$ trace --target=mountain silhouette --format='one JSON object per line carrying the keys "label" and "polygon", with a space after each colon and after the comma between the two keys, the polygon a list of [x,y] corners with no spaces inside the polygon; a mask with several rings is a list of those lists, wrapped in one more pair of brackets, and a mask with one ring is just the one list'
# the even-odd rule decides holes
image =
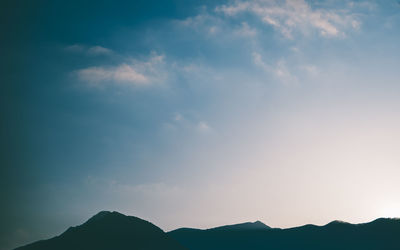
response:
{"label": "mountain silhouette", "polygon": [[[271,229],[270,227],[259,221],[255,221],[257,222],[247,222],[238,224],[228,225],[213,228],[207,229],[205,230],[210,231],[235,231],[250,230]],[[183,233],[187,231],[203,231],[203,230],[192,228],[180,228],[169,232],[169,234],[178,234]]]}
{"label": "mountain silhouette", "polygon": [[307,225],[287,229],[271,228],[259,221],[230,225],[207,229],[182,228],[166,233],[151,223],[136,217],[128,216],[115,212],[104,211],[95,215],[82,225],[70,228],[62,234],[51,239],[39,241],[16,249],[17,250],[151,250],[159,249],[166,250],[181,250],[185,249],[196,250],[259,250],[263,249],[284,250],[400,250],[400,219],[381,218],[368,223],[358,224],[352,224],[340,221],[333,221],[323,226]]}
{"label": "mountain silhouette", "polygon": [[39,241],[16,249],[17,250],[130,250],[134,249],[147,250],[157,250],[161,249],[174,250],[182,250],[186,249],[177,242],[169,237],[166,233],[156,226],[144,220],[132,216],[128,216],[115,212],[102,211],[91,218],[82,225],[75,227],[71,227],[66,231],[60,235],[51,239]]}
{"label": "mountain silhouette", "polygon": [[271,228],[260,221],[255,221],[257,222],[249,222],[231,225],[222,226],[209,229],[207,230],[230,230],[234,231],[235,230],[254,230],[267,229],[271,229]]}
{"label": "mountain silhouette", "polygon": [[[334,221],[324,226],[308,225],[286,229],[264,227],[254,228],[239,227],[239,230],[235,230],[235,225],[203,230],[184,228],[175,230],[167,233],[173,238],[189,249],[194,250],[206,249],[209,250],[222,250],[226,249],[233,250],[238,250],[249,249],[256,250],[260,249],[287,250],[356,250],[400,250],[400,219],[386,219],[382,218],[369,223],[359,224],[354,224],[338,221]],[[251,225],[246,223],[241,225]]]}

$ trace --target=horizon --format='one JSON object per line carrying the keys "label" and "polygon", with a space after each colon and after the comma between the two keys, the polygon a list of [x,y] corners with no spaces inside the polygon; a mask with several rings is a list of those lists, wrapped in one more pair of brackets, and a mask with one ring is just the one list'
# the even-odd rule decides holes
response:
{"label": "horizon", "polygon": [[41,0],[36,2],[5,0],[0,5],[1,53],[0,80],[0,195],[1,203],[0,250],[8,249],[63,232],[67,227],[78,224],[99,210],[113,210],[147,219],[166,231],[183,226],[208,228],[236,221],[265,221],[272,227],[287,228],[308,224],[323,225],[337,219],[355,224],[385,217],[400,218],[400,83],[400,3],[395,0],[321,0],[177,0],[59,1]]}

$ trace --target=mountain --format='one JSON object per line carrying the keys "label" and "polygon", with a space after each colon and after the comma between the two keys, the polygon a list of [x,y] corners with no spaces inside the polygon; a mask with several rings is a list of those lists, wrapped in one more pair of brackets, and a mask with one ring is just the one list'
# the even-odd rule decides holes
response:
{"label": "mountain", "polygon": [[70,228],[62,234],[51,239],[39,241],[16,249],[17,250],[157,250],[229,250],[259,250],[263,249],[280,250],[385,250],[400,250],[400,220],[383,218],[368,223],[358,224],[352,224],[340,221],[334,221],[323,226],[309,225],[286,229],[271,228],[259,221],[223,226],[204,230],[189,228],[182,228],[166,233],[151,223],[136,217],[128,216],[115,212],[103,211],[94,216],[82,225]]}
{"label": "mountain", "polygon": [[369,223],[359,224],[352,224],[339,221],[334,221],[324,226],[307,225],[288,229],[272,229],[266,226],[257,228],[249,227],[252,223],[237,224],[240,225],[246,225],[245,227],[227,226],[205,230],[182,228],[167,233],[173,238],[189,249],[194,250],[206,249],[209,250],[225,250],[223,249],[236,250],[250,249],[255,250],[262,249],[285,250],[350,250],[400,250],[400,219],[386,219],[382,218]]}
{"label": "mountain", "polygon": [[60,235],[51,239],[39,241],[16,249],[17,250],[133,250],[137,249],[144,250],[157,250],[161,249],[174,250],[182,250],[186,249],[173,239],[170,238],[166,233],[156,226],[146,221],[136,217],[128,216],[115,212],[104,211],[97,214],[81,225],[76,227],[72,227]]}
{"label": "mountain", "polygon": [[233,230],[231,231],[238,230],[254,230],[267,229],[271,229],[271,228],[260,221],[255,221],[257,222],[249,222],[231,225],[222,226],[209,229],[206,230]]}

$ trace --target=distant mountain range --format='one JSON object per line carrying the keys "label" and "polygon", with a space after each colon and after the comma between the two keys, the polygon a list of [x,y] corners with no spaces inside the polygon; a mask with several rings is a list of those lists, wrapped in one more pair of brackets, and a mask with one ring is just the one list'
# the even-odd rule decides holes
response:
{"label": "distant mountain range", "polygon": [[133,216],[126,216],[120,213],[103,211],[94,216],[82,225],[70,228],[61,235],[48,240],[42,240],[16,249],[19,250],[153,250],[172,249],[181,250],[185,249],[189,250],[256,250],[260,249],[283,250],[388,250],[400,250],[400,220],[382,218],[365,224],[352,224],[338,221],[334,221],[324,226],[307,225],[299,227],[287,229],[271,228],[259,221],[223,226],[204,230],[189,228],[182,228],[166,233],[151,223]]}
{"label": "distant mountain range", "polygon": [[299,227],[287,229],[270,228],[266,226],[263,228],[258,225],[258,222],[252,223],[246,223],[246,227],[242,229],[237,225],[223,227],[204,230],[192,229],[178,229],[167,233],[179,242],[184,246],[192,250],[218,250],[261,249],[284,250],[392,250],[400,250],[400,219],[385,219],[381,218],[369,223],[361,224],[352,224],[338,221],[334,221],[324,226],[307,225]]}

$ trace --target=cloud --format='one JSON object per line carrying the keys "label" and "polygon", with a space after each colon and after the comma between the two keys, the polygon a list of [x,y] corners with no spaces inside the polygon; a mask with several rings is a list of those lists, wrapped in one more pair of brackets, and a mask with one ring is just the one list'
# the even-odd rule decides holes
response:
{"label": "cloud", "polygon": [[187,132],[192,134],[193,132],[197,134],[198,133],[202,135],[212,133],[216,131],[210,126],[208,122],[204,120],[200,120],[194,117],[186,116],[185,116],[181,113],[177,112],[175,113],[174,113],[171,120],[163,124],[163,128],[167,130],[165,131],[172,132]]}
{"label": "cloud", "polygon": [[319,73],[319,69],[314,65],[305,65],[301,67],[309,76],[313,76],[314,77],[318,75]]}
{"label": "cloud", "polygon": [[237,1],[236,4],[230,5],[226,5],[218,6],[216,7],[216,11],[220,11],[224,13],[229,16],[234,16],[239,13],[247,10],[251,5],[251,2]]}
{"label": "cloud", "polygon": [[204,121],[200,121],[197,125],[197,130],[201,133],[207,133],[211,131],[212,129],[207,122]]}
{"label": "cloud", "polygon": [[92,85],[107,81],[111,81],[119,83],[127,83],[131,84],[138,85],[148,84],[148,78],[144,75],[137,72],[132,66],[125,64],[112,68],[92,67],[82,69],[78,71],[78,76],[80,80],[87,82]]}
{"label": "cloud", "polygon": [[261,54],[257,53],[258,52],[253,52],[252,55],[254,64],[265,71],[270,71],[271,69],[270,65],[269,65],[263,61]]}
{"label": "cloud", "polygon": [[203,12],[193,17],[189,17],[183,20],[177,20],[173,21],[173,25],[174,23],[176,27],[187,29],[190,31],[195,31],[200,32],[209,36],[213,36],[222,32],[225,31],[224,23],[222,19],[215,15],[210,15],[212,14],[205,12]]}
{"label": "cloud", "polygon": [[280,32],[287,38],[293,39],[293,34],[299,32],[304,35],[308,34],[313,30],[317,30],[322,37],[336,37],[345,35],[345,30],[352,29],[359,29],[361,22],[353,15],[346,10],[327,9],[314,9],[304,0],[288,0],[284,1],[268,0],[256,0],[254,1],[237,1],[232,4],[217,6],[215,10],[218,13],[222,13],[230,17],[235,17],[242,13],[249,13],[255,16],[264,23],[273,27]]}
{"label": "cloud", "polygon": [[240,36],[247,37],[252,37],[256,35],[257,35],[257,30],[249,26],[250,25],[246,22],[243,22],[241,25],[241,27],[235,31],[235,35],[236,34]]}
{"label": "cloud", "polygon": [[173,115],[175,116],[174,117],[173,120],[178,122],[179,121],[183,120],[183,118],[182,114],[178,113],[177,113]]}
{"label": "cloud", "polygon": [[108,55],[113,53],[113,51],[107,48],[100,46],[93,46],[95,47],[90,47],[87,51],[88,54],[93,55]]}
{"label": "cloud", "polygon": [[95,87],[104,87],[107,85],[119,85],[142,86],[149,85],[156,82],[159,82],[162,77],[159,67],[163,62],[164,56],[155,54],[153,53],[151,57],[146,61],[141,61],[135,60],[130,63],[122,63],[117,66],[95,66],[82,69],[75,71],[76,74],[79,80],[88,84],[88,86]]}
{"label": "cloud", "polygon": [[189,17],[183,20],[176,20],[173,22],[176,27],[188,29],[188,31],[194,31],[199,32],[208,37],[213,37],[219,40],[223,38],[228,39],[233,39],[246,37],[251,38],[257,35],[257,29],[249,24],[248,22],[244,21],[240,23],[233,25],[225,19],[219,15],[217,15],[213,12],[202,11],[203,12],[193,17]]}
{"label": "cloud", "polygon": [[298,81],[297,77],[290,72],[286,64],[286,60],[282,59],[277,62],[275,67],[274,67],[273,71],[277,77],[281,80],[282,83],[290,85],[292,84],[296,84]]}
{"label": "cloud", "polygon": [[65,50],[69,52],[85,54],[90,56],[109,55],[113,54],[113,50],[97,45],[98,46],[88,46],[80,44],[76,44],[72,45],[65,47]]}
{"label": "cloud", "polygon": [[283,59],[278,60],[275,64],[270,64],[265,62],[262,58],[261,54],[257,53],[258,52],[253,52],[252,55],[254,64],[265,72],[267,73],[271,73],[283,83],[283,84],[288,85],[297,83],[298,81],[297,77],[290,72],[286,64],[286,61]]}
{"label": "cloud", "polygon": [[113,77],[115,81],[122,82],[128,82],[141,84],[142,83],[148,83],[148,78],[142,74],[137,72],[132,66],[125,64],[123,64],[118,67],[117,67],[113,73]]}

